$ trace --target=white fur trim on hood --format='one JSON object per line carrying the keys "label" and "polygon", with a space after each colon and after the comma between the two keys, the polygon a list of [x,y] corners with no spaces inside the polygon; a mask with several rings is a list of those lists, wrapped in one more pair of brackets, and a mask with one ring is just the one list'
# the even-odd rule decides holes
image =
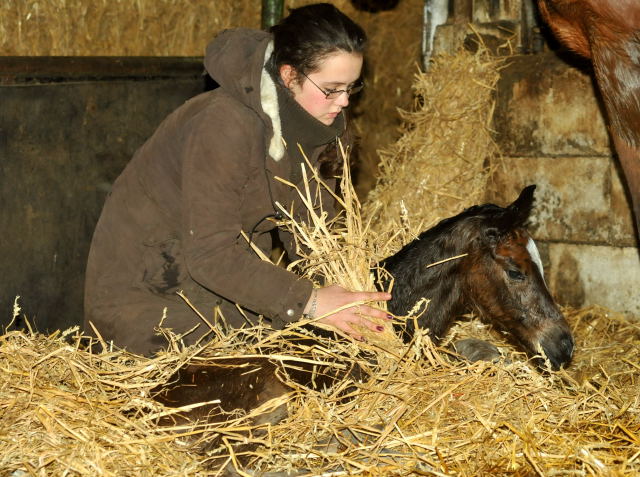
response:
{"label": "white fur trim on hood", "polygon": [[[263,65],[261,74],[260,93],[262,110],[270,117],[272,124],[273,134],[270,140],[269,149],[269,154],[275,161],[279,161],[284,156],[285,150],[283,142],[281,124],[276,86],[271,76]],[[273,50],[273,40],[268,43],[265,53],[264,65],[268,61]]]}

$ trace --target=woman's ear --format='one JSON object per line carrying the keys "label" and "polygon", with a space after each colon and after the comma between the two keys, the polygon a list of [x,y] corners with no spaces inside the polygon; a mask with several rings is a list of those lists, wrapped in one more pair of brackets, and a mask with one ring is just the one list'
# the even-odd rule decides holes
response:
{"label": "woman's ear", "polygon": [[293,82],[295,82],[297,76],[296,71],[291,65],[285,64],[280,67],[280,76],[286,88],[290,88]]}

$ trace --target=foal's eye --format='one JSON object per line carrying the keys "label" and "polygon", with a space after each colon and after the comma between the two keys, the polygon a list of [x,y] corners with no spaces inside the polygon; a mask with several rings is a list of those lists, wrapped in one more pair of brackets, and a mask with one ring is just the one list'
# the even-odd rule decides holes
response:
{"label": "foal's eye", "polygon": [[525,275],[519,271],[517,270],[512,269],[507,271],[507,273],[510,279],[518,281],[522,281],[525,279]]}

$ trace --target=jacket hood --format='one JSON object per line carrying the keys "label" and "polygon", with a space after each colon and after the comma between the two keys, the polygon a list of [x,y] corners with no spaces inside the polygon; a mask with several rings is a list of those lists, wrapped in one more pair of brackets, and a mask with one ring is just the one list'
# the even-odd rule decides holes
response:
{"label": "jacket hood", "polygon": [[261,116],[266,115],[263,120],[270,125],[273,131],[269,146],[269,154],[274,160],[278,161],[283,157],[285,149],[282,140],[281,125],[279,113],[277,92],[275,83],[264,67],[271,54],[273,48],[272,35],[264,31],[241,28],[222,31],[207,47],[204,62],[205,67],[210,76],[231,96],[255,111]]}

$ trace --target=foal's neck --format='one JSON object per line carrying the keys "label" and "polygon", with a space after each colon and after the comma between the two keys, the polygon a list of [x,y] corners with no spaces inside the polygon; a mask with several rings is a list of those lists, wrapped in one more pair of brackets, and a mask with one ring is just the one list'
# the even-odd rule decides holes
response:
{"label": "foal's neck", "polygon": [[[461,254],[460,247],[445,234],[435,234],[431,231],[427,231],[385,262],[385,266],[394,278],[395,282],[390,310],[400,316],[406,316],[421,299],[430,300],[426,309],[417,319],[420,329],[429,329],[429,335],[436,341],[443,337],[456,316],[465,311],[464,294],[464,274],[461,268],[460,259],[451,259]],[[409,334],[413,332],[411,319],[407,322]]]}

